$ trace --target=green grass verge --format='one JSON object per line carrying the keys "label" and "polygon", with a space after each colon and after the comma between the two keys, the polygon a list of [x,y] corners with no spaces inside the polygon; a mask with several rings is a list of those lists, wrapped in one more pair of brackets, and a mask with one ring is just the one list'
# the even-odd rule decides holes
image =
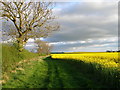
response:
{"label": "green grass verge", "polygon": [[[89,71],[91,69],[90,66],[84,65],[84,63],[73,61],[75,60],[55,60],[48,57],[49,58],[40,59],[42,58],[36,58],[36,60],[31,61],[28,63],[23,63],[23,64],[22,68],[25,70],[17,70],[17,72],[13,73],[10,74],[10,80],[7,81],[7,83],[3,84],[3,88],[86,88],[92,90],[101,90],[103,88],[112,88],[112,86],[108,86],[102,82],[97,81],[97,78],[100,76],[96,77],[92,72],[88,71],[88,68],[90,68]],[[87,68],[84,67],[88,66],[87,67]],[[100,78],[102,79],[101,76]]]}
{"label": "green grass verge", "polygon": [[8,73],[12,68],[14,68],[16,63],[24,59],[30,59],[34,57],[39,56],[37,54],[30,52],[24,49],[23,52],[19,52],[15,46],[14,45],[6,44],[2,44],[2,71],[3,73],[6,72]]}

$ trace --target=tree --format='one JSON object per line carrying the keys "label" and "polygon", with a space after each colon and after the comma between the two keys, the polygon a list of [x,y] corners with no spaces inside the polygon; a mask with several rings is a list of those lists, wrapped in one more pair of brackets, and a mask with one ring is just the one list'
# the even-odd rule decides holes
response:
{"label": "tree", "polygon": [[59,27],[58,23],[54,23],[53,21],[55,18],[56,17],[52,15],[53,3],[49,2],[1,2],[0,0],[0,3],[2,3],[2,17],[8,21],[11,21],[13,24],[15,28],[15,29],[10,31],[9,35],[12,35],[12,38],[14,35],[14,39],[15,38],[17,42],[19,47],[19,51],[22,51],[23,49],[23,45],[25,45],[29,38],[34,38],[47,37],[51,32],[59,29]]}
{"label": "tree", "polygon": [[36,40],[35,42],[37,45],[37,53],[42,54],[46,54],[46,55],[50,54],[50,53],[52,46],[47,43],[47,42],[39,40]]}

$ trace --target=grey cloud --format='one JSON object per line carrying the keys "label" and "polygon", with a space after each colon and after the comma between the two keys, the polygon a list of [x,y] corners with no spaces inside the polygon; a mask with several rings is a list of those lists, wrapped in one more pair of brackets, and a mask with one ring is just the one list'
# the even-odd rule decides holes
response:
{"label": "grey cloud", "polygon": [[[59,21],[61,25],[61,31],[59,32],[54,33],[52,36],[46,39],[47,40],[51,42],[66,41],[73,41],[80,40],[93,39],[104,37],[112,37],[116,36],[116,38],[118,34],[117,19],[117,8],[115,4],[111,5],[108,5],[104,3],[101,7],[100,5],[99,8],[95,8],[94,6],[90,6],[94,4],[90,3],[85,3],[83,4],[79,3],[77,4],[73,4],[73,6],[71,7],[62,8],[61,12],[59,12]],[[96,12],[99,12],[97,15]],[[91,15],[92,14],[94,15]]]}
{"label": "grey cloud", "polygon": [[[95,48],[103,49],[105,52],[109,46],[111,50],[114,49],[118,49],[115,47],[119,46],[115,43],[111,43],[107,44],[109,43],[104,44],[100,43],[102,44],[89,43],[91,44],[75,44],[61,45],[55,46],[53,49],[53,51],[74,51],[73,48],[76,48],[76,51],[80,51],[84,49],[87,50],[88,48],[88,52],[91,48],[93,52],[94,51],[97,50]],[[97,47],[97,45],[98,45],[98,46]],[[103,45],[103,46],[102,47],[102,45]]]}
{"label": "grey cloud", "polygon": [[75,3],[70,6],[67,7],[63,10],[61,10],[63,11],[58,14],[64,15],[62,14],[66,15],[70,14],[68,15],[74,15],[78,14],[89,15],[87,16],[92,15],[96,16],[95,15],[99,16],[101,13],[104,17],[104,15],[108,15],[116,12],[118,10],[113,8],[117,8],[117,7],[116,3],[110,2],[104,2],[100,4],[96,2],[97,3],[93,2],[77,2],[79,3]]}

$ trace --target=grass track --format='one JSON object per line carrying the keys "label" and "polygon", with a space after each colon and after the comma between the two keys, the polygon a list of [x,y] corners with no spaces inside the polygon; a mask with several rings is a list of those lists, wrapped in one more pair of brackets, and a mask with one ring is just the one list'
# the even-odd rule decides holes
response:
{"label": "grass track", "polygon": [[17,70],[17,72],[13,73],[11,73],[10,78],[7,82],[6,84],[3,84],[3,88],[102,88],[106,86],[99,84],[99,82],[97,82],[90,78],[91,76],[86,75],[78,70],[83,68],[76,68],[78,67],[74,65],[76,64],[67,61],[61,60],[52,60],[51,58],[47,58],[41,59],[42,58],[37,58],[37,59],[28,63],[24,63],[23,67],[22,65],[23,70]]}

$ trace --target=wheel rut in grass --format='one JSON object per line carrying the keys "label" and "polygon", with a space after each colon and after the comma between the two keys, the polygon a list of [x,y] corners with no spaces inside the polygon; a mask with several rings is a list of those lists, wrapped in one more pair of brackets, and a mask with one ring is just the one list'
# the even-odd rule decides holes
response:
{"label": "wheel rut in grass", "polygon": [[62,80],[60,79],[58,70],[58,66],[55,64],[57,63],[50,60],[44,60],[47,62],[48,66],[48,73],[47,71],[48,77],[46,78],[47,86],[46,84],[47,88],[62,88],[63,86]]}
{"label": "wheel rut in grass", "polygon": [[43,59],[48,63],[49,70],[48,68],[49,74],[49,79],[51,79],[52,79],[51,81],[49,80],[50,82],[51,87],[56,88],[57,86],[63,88],[82,88],[86,87],[87,88],[98,87],[100,86],[95,83],[95,82],[88,78],[84,76],[84,74],[80,72],[78,72],[79,70],[74,67],[76,66],[73,66],[69,63],[63,60],[54,60],[50,58],[45,58],[47,59]]}

